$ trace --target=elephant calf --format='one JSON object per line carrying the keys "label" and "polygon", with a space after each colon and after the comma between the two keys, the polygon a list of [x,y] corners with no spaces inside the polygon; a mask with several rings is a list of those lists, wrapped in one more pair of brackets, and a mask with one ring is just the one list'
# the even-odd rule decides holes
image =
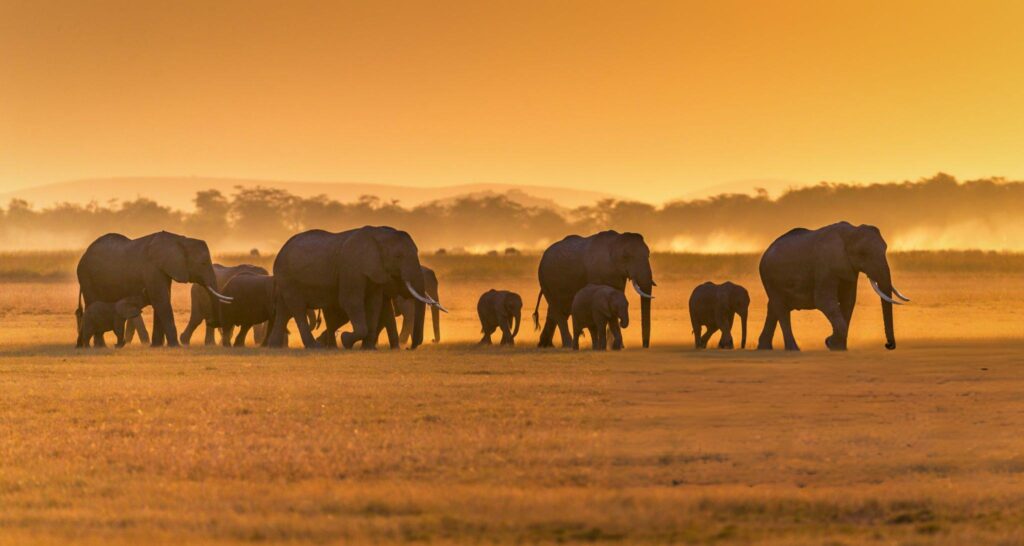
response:
{"label": "elephant calf", "polygon": [[607,330],[611,330],[613,338],[612,350],[620,350],[623,346],[621,329],[629,326],[628,302],[623,292],[609,286],[591,284],[586,286],[575,295],[572,305],[573,339],[573,350],[579,350],[579,339],[584,329],[589,330],[594,350],[607,350]]}
{"label": "elephant calf", "polygon": [[[232,277],[223,287],[224,294],[233,299],[232,304],[223,306],[221,313],[222,336],[226,346],[232,335],[236,326],[240,329],[233,343],[235,347],[245,346],[245,339],[252,327],[265,323],[273,324],[275,311],[274,276],[250,272],[242,272]],[[265,335],[261,342],[265,345],[268,338]]]}
{"label": "elephant calf", "polygon": [[[734,349],[734,344],[731,331],[735,314],[740,316],[742,333],[741,348],[745,348],[747,333],[747,319],[750,300],[748,292],[744,287],[727,281],[719,285],[711,282],[705,282],[694,289],[689,300],[689,310],[696,349],[706,348],[710,337],[719,330],[723,331],[717,347],[721,349]],[[706,327],[706,332],[702,334],[702,329]]]}
{"label": "elephant calf", "polygon": [[102,334],[109,331],[113,331],[117,340],[117,347],[123,347],[125,343],[125,322],[141,315],[141,303],[133,298],[124,298],[116,303],[100,302],[93,302],[84,309],[84,313],[80,306],[75,312],[78,324],[78,335],[76,347],[81,348],[89,348],[91,339],[95,338],[97,347],[103,346],[102,339]]}
{"label": "elephant calf", "polygon": [[[523,303],[521,297],[516,293],[508,291],[492,289],[480,296],[477,308],[482,327],[483,336],[479,343],[488,345],[492,343],[491,336],[496,329],[500,328],[502,332],[501,345],[514,345],[514,339],[519,332]],[[511,328],[511,324],[514,319],[514,329]]]}

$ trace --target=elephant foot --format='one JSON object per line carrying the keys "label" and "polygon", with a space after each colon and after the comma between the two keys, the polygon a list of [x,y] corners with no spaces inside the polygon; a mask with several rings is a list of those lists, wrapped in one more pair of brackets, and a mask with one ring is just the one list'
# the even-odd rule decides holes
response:
{"label": "elephant foot", "polygon": [[189,346],[190,344],[190,338],[185,336],[186,335],[182,334],[179,339],[180,343],[185,346]]}
{"label": "elephant foot", "polygon": [[896,346],[895,342],[889,343],[888,342],[885,344],[885,348],[888,350],[893,350],[897,347]]}
{"label": "elephant foot", "polygon": [[837,337],[833,335],[826,338],[825,341],[826,347],[831,351],[843,351],[847,350],[847,345],[845,340],[841,340],[836,338]]}
{"label": "elephant foot", "polygon": [[352,348],[357,340],[356,336],[351,332],[344,332],[341,336],[342,344],[345,349],[352,349]]}

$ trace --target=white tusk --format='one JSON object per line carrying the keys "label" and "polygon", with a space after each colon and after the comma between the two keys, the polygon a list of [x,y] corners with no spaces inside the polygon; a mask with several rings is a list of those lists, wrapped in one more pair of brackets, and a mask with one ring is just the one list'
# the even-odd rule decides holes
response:
{"label": "white tusk", "polygon": [[428,305],[432,305],[434,304],[433,300],[426,298],[421,295],[414,289],[409,281],[406,281],[406,288],[414,298],[423,303]]}
{"label": "white tusk", "polygon": [[911,300],[898,291],[898,289],[894,286],[893,285],[892,289],[895,295],[899,298],[906,302],[910,302]]}
{"label": "white tusk", "polygon": [[653,299],[655,297],[642,291],[638,284],[635,280],[632,280],[632,286],[634,289],[641,297],[649,299]]}
{"label": "white tusk", "polygon": [[902,302],[894,300],[882,292],[875,281],[868,279],[871,286],[876,293],[882,300],[892,304],[902,305]]}
{"label": "white tusk", "polygon": [[207,286],[208,291],[213,295],[219,300],[224,303],[229,303],[233,302],[233,298],[219,293],[212,288]]}

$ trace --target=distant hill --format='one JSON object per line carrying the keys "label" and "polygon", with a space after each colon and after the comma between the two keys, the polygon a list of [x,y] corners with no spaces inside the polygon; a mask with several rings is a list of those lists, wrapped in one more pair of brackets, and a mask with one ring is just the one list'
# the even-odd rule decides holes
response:
{"label": "distant hill", "polygon": [[807,186],[807,184],[790,180],[778,179],[747,179],[713,185],[679,195],[675,200],[688,201],[699,199],[704,199],[721,195],[737,194],[752,195],[757,194],[759,189],[765,190],[772,198],[776,198],[791,189],[796,189]]}
{"label": "distant hill", "polygon": [[216,189],[227,195],[234,192],[236,186],[278,188],[302,197],[310,197],[322,194],[341,202],[352,202],[364,195],[373,195],[384,201],[397,200],[406,208],[433,201],[448,201],[463,196],[506,195],[513,201],[530,206],[540,205],[568,209],[591,204],[602,199],[621,197],[602,192],[555,187],[487,183],[455,185],[427,188],[379,184],[285,181],[203,177],[118,177],[113,178],[85,179],[49,184],[0,194],[0,206],[6,206],[11,199],[24,199],[37,208],[49,206],[59,202],[108,204],[111,200],[128,201],[145,197],[165,206],[186,211],[193,208],[192,200],[198,191]]}

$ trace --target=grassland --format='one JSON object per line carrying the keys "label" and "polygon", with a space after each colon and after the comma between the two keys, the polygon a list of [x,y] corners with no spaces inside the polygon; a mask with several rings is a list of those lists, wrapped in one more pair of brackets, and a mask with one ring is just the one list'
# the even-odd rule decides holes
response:
{"label": "grassland", "polygon": [[[67,266],[27,254],[24,258],[55,274],[0,285],[0,544],[251,544],[545,544],[578,543],[647,544],[1024,544],[1024,370],[1021,366],[1024,281],[1014,255],[996,255],[991,267],[983,268],[985,255],[905,255],[892,258],[896,283],[915,302],[896,310],[898,350],[883,351],[878,301],[862,290],[847,354],[822,351],[827,323],[813,312],[796,315],[795,328],[804,353],[692,350],[685,302],[694,283],[729,278],[749,286],[752,296],[750,339],[759,332],[765,304],[748,256],[714,257],[658,255],[653,349],[640,351],[638,327],[627,330],[627,351],[615,354],[533,350],[536,334],[525,325],[517,349],[476,348],[475,296],[488,287],[519,290],[533,309],[535,257],[425,257],[441,276],[441,298],[453,312],[443,318],[443,343],[414,351],[336,352],[142,348],[83,352],[72,349],[75,285],[67,281]],[[179,326],[185,322],[187,289],[175,287]]]}

